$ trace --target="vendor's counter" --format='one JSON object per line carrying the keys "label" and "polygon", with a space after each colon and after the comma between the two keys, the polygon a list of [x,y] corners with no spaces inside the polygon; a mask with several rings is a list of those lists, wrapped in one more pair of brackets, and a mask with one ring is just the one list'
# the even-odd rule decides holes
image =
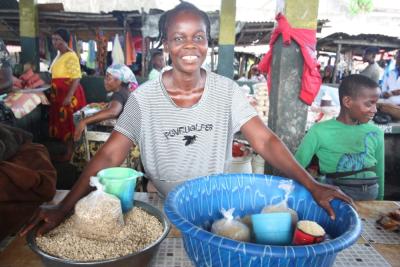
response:
{"label": "vendor's counter", "polygon": [[[366,202],[359,202],[356,204],[360,216],[363,222],[363,230],[362,235],[356,244],[338,254],[334,266],[352,267],[390,266],[396,267],[400,266],[400,234],[386,231],[374,223],[381,215],[399,208],[400,203],[391,201],[368,201]],[[193,266],[185,252],[183,242],[179,232],[173,226],[168,237],[162,242],[159,250],[151,265],[154,267],[186,267]],[[0,254],[0,267],[28,266],[33,267],[43,267],[40,259],[27,245],[25,239],[20,237],[10,238],[8,244]],[[163,200],[154,193],[143,193],[135,192],[135,199],[149,203],[163,211]],[[0,214],[1,219],[5,216],[12,216],[23,213],[15,206],[13,210],[8,210],[8,214]],[[58,191],[52,203],[58,203],[66,195],[67,191]],[[31,215],[34,209],[27,210],[20,220],[26,221]],[[15,230],[21,227],[22,223],[20,222],[18,227],[14,227]]]}

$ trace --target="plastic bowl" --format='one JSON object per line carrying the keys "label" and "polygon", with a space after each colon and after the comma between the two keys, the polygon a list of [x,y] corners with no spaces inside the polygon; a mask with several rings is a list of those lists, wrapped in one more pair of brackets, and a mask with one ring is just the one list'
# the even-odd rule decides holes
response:
{"label": "plastic bowl", "polygon": [[278,204],[284,197],[284,191],[278,188],[279,183],[288,179],[279,177],[254,174],[231,174],[229,175],[218,175],[202,177],[187,181],[170,192],[166,200],[164,208],[167,215],[171,222],[181,231],[185,249],[189,257],[196,266],[221,266],[225,267],[248,266],[332,266],[338,252],[348,247],[357,241],[361,232],[361,222],[355,210],[348,204],[335,199],[331,204],[336,214],[336,220],[331,220],[327,213],[314,201],[311,194],[302,186],[294,181],[295,187],[288,200],[288,206],[297,211],[300,219],[317,221],[333,239],[317,244],[302,246],[285,246],[263,245],[236,241],[216,235],[208,231],[214,221],[221,218],[220,209],[235,208],[234,216],[243,216],[249,214],[259,213],[264,206]]}
{"label": "plastic bowl", "polygon": [[257,244],[276,245],[288,245],[291,243],[293,230],[292,229],[291,214],[287,212],[276,212],[272,213],[255,214],[251,216],[252,225]]}
{"label": "plastic bowl", "polygon": [[154,242],[142,250],[125,256],[106,260],[90,261],[76,261],[63,259],[49,254],[38,247],[36,243],[36,228],[28,233],[27,240],[28,245],[35,253],[39,255],[45,267],[56,267],[79,266],[87,266],[116,267],[120,266],[141,267],[148,266],[151,260],[158,250],[160,244],[167,236],[170,230],[170,225],[165,215],[158,209],[144,202],[135,200],[134,205],[144,210],[158,219],[161,223],[164,229],[162,235]]}

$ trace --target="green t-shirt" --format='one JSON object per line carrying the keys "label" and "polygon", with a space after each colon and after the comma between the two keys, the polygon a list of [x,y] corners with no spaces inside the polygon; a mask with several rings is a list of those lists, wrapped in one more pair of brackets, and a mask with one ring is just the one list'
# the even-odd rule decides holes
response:
{"label": "green t-shirt", "polygon": [[313,125],[302,141],[295,155],[298,162],[304,167],[308,166],[313,156],[316,155],[319,160],[320,173],[328,173],[354,171],[369,167],[376,166],[376,172],[367,171],[358,173],[347,178],[364,178],[378,176],[379,190],[378,199],[383,199],[384,193],[384,135],[383,131],[374,125],[369,123],[358,125],[348,125],[334,119],[326,121]]}

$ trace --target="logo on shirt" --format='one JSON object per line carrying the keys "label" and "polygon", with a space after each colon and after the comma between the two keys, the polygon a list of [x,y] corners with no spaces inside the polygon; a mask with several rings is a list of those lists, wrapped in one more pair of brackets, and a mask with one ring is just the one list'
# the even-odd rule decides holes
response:
{"label": "logo on shirt", "polygon": [[[196,135],[191,135],[194,133],[192,132],[212,131],[213,129],[213,125],[211,124],[202,124],[198,123],[191,125],[187,126],[183,126],[175,128],[172,129],[164,132],[164,137],[168,140],[173,137],[177,136],[184,135],[184,138],[189,137],[194,137],[193,143],[196,138]],[[182,139],[185,140],[187,139]]]}
{"label": "logo on shirt", "polygon": [[196,135],[190,136],[189,135],[185,135],[183,139],[181,140],[185,141],[185,146],[187,146],[194,143],[197,137]]}

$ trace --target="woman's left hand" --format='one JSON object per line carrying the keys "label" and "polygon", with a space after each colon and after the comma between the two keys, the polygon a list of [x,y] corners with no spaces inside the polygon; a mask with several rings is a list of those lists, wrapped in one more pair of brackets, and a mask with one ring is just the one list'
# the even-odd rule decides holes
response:
{"label": "woman's left hand", "polygon": [[63,103],[64,106],[69,106],[71,103],[72,97],[67,95],[64,100]]}
{"label": "woman's left hand", "polygon": [[319,183],[320,182],[315,182],[313,186],[310,190],[316,202],[327,211],[332,220],[336,219],[335,218],[335,214],[330,204],[331,201],[336,198],[346,202],[351,205],[355,208],[354,202],[351,198],[341,191],[339,187],[331,185]]}

